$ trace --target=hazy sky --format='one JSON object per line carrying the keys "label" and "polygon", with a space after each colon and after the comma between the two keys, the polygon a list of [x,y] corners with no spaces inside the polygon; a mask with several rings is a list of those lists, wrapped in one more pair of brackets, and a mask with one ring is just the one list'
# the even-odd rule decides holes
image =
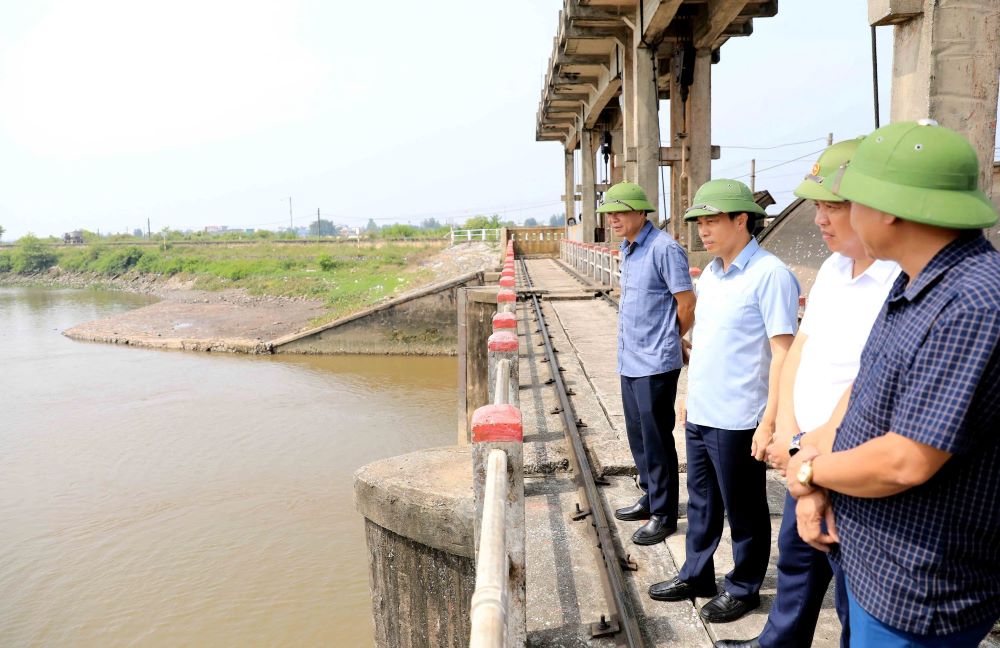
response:
{"label": "hazy sky", "polygon": [[[537,0],[350,3],[313,0],[87,0],[34,0],[0,3],[0,221],[6,241],[29,232],[58,235],[75,228],[119,232],[141,227],[201,228],[207,225],[277,228],[289,224],[288,197],[292,197],[295,225],[307,224],[317,212],[339,223],[362,225],[371,217],[382,222],[463,219],[478,213],[500,213],[516,220],[561,213],[562,151],[559,143],[534,141],[536,110],[562,0]],[[839,139],[870,131],[873,127],[869,38],[865,0],[782,2],[776,18],[754,20],[753,36],[730,40],[713,70],[713,142],[724,147],[714,175],[736,176],[749,172],[748,159],[758,157],[758,170],[822,148],[827,131]],[[783,205],[816,155],[759,174],[758,188],[769,188]],[[880,28],[883,119],[888,117],[892,31]],[[730,147],[767,146],[816,139],[803,145],[758,151]]]}

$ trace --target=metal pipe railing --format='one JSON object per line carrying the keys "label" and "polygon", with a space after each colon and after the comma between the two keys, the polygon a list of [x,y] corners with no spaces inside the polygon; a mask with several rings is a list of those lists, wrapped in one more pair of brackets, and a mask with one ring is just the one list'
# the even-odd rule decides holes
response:
{"label": "metal pipe railing", "polygon": [[485,490],[476,573],[476,585],[471,604],[471,648],[504,648],[507,644],[507,609],[509,596],[507,586],[509,568],[506,541],[506,501],[508,496],[507,481],[507,455],[503,450],[495,449],[489,452],[485,480]]}

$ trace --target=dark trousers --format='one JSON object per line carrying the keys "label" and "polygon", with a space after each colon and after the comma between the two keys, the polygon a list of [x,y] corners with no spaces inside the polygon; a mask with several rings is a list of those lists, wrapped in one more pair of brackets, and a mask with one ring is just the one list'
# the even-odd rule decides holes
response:
{"label": "dark trousers", "polygon": [[665,516],[670,523],[675,523],[678,516],[679,488],[678,483],[678,458],[673,436],[673,429],[675,421],[674,404],[677,383],[680,371],[674,371],[643,377],[631,377],[621,376],[621,389],[628,441],[639,475],[639,484],[645,493],[640,501],[654,514]]}
{"label": "dark trousers", "polygon": [[765,489],[765,464],[755,460],[750,453],[753,430],[727,430],[686,423],[686,439],[688,470],[688,531],[686,537],[686,559],[679,575],[680,579],[698,588],[713,588],[715,583],[714,554],[722,537],[725,514],[729,518],[735,567],[725,578],[725,590],[737,598],[747,598],[759,592],[768,564],[770,549],[770,521]]}
{"label": "dark trousers", "polygon": [[846,589],[841,570],[830,561],[825,553],[813,548],[802,540],[798,533],[795,511],[796,500],[786,493],[785,507],[778,539],[777,582],[777,593],[769,613],[768,620],[759,638],[762,648],[805,648],[812,644],[818,617],[825,593],[832,578],[836,573],[835,594],[835,604],[843,629],[840,645],[844,648],[849,646],[848,605]]}

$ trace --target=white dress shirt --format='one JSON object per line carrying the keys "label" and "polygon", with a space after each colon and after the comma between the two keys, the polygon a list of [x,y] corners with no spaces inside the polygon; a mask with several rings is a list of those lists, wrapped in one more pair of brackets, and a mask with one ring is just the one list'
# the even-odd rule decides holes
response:
{"label": "white dress shirt", "polygon": [[877,260],[858,277],[852,277],[854,260],[834,252],[822,265],[809,295],[800,330],[808,336],[802,350],[793,393],[794,415],[801,431],[810,431],[827,422],[841,397],[858,372],[861,353],[876,318],[900,270],[896,262]]}

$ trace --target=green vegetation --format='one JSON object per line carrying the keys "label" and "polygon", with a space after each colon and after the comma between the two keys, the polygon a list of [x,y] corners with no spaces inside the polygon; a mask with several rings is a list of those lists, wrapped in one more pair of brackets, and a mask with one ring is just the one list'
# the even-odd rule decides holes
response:
{"label": "green vegetation", "polygon": [[51,246],[34,237],[22,237],[14,248],[0,252],[0,272],[30,274],[44,271],[56,265],[65,272],[92,273],[108,278],[137,275],[159,275],[193,282],[193,288],[208,290],[243,288],[251,294],[325,299],[333,317],[362,308],[383,298],[435,279],[432,272],[420,267],[420,262],[443,248],[443,242],[399,244],[388,243],[336,244],[290,244],[265,240],[253,245],[187,245],[169,242],[161,246],[111,245],[104,243],[67,247]]}

